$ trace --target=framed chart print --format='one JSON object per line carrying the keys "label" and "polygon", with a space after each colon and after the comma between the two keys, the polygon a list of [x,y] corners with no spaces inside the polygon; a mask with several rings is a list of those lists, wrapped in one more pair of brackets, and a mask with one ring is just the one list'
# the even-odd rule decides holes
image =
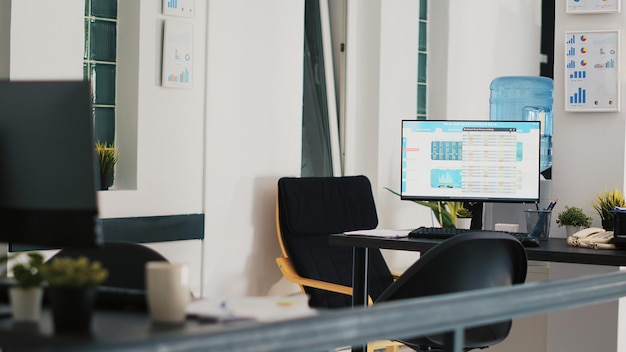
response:
{"label": "framed chart print", "polygon": [[620,6],[621,0],[567,0],[566,12],[572,14],[588,14],[605,13],[609,13],[620,12]]}
{"label": "framed chart print", "polygon": [[620,110],[619,58],[619,51],[620,33],[617,29],[613,31],[573,31],[565,33],[565,80],[565,111],[575,111],[616,112]]}
{"label": "framed chart print", "polygon": [[192,49],[193,27],[191,23],[187,23],[168,20],[165,23],[163,53],[162,86],[167,87],[191,88],[193,79],[193,62]]}

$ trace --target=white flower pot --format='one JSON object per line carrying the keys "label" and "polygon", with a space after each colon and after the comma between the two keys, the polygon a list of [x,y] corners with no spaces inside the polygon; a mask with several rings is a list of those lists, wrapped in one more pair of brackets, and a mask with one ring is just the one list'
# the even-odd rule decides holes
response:
{"label": "white flower pot", "polygon": [[34,322],[39,321],[41,314],[41,310],[43,294],[43,289],[40,287],[30,288],[26,289],[17,287],[11,287],[9,292],[13,319],[15,321],[32,321]]}
{"label": "white flower pot", "polygon": [[569,236],[570,236],[577,232],[581,230],[581,226],[567,225],[565,225],[566,235]]}
{"label": "white flower pot", "polygon": [[456,228],[461,229],[470,229],[471,223],[472,218],[456,218]]}

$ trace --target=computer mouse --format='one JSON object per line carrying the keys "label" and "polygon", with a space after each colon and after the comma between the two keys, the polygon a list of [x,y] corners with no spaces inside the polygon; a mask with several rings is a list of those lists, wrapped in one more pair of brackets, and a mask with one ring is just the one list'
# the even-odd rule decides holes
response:
{"label": "computer mouse", "polygon": [[531,236],[527,236],[522,238],[521,243],[522,243],[524,247],[539,247],[540,245],[540,240],[536,237]]}

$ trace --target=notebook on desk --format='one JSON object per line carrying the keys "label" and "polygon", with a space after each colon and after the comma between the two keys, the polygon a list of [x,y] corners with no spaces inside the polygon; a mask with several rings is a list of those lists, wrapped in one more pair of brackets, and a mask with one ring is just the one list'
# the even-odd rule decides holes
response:
{"label": "notebook on desk", "polygon": [[370,236],[371,237],[394,238],[407,237],[410,230],[399,230],[377,229],[370,230],[359,230],[347,232],[343,234],[347,235]]}
{"label": "notebook on desk", "polygon": [[264,322],[271,322],[311,316],[316,315],[317,311],[309,307],[308,302],[308,296],[304,295],[296,295],[292,296],[268,296],[219,298],[205,298],[193,301],[188,305],[187,310],[188,316],[194,317],[203,320],[212,320],[216,322],[230,322],[240,320],[252,320]]}

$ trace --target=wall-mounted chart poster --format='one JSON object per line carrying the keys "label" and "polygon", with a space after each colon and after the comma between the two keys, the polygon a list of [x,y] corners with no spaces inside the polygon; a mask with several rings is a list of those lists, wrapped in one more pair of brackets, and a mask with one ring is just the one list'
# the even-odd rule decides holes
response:
{"label": "wall-mounted chart poster", "polygon": [[619,69],[619,40],[620,32],[616,31],[578,31],[565,33],[565,111],[600,111],[615,112],[620,110]]}
{"label": "wall-mounted chart poster", "polygon": [[168,15],[184,17],[194,17],[194,0],[163,0],[163,14]]}
{"label": "wall-mounted chart poster", "polygon": [[192,70],[193,66],[192,47],[193,28],[191,23],[185,23],[168,20],[165,23],[163,53],[162,86],[169,87],[190,88],[192,84]]}
{"label": "wall-mounted chart poster", "polygon": [[620,12],[620,4],[621,0],[567,0],[566,12],[574,14],[596,13],[611,12]]}

